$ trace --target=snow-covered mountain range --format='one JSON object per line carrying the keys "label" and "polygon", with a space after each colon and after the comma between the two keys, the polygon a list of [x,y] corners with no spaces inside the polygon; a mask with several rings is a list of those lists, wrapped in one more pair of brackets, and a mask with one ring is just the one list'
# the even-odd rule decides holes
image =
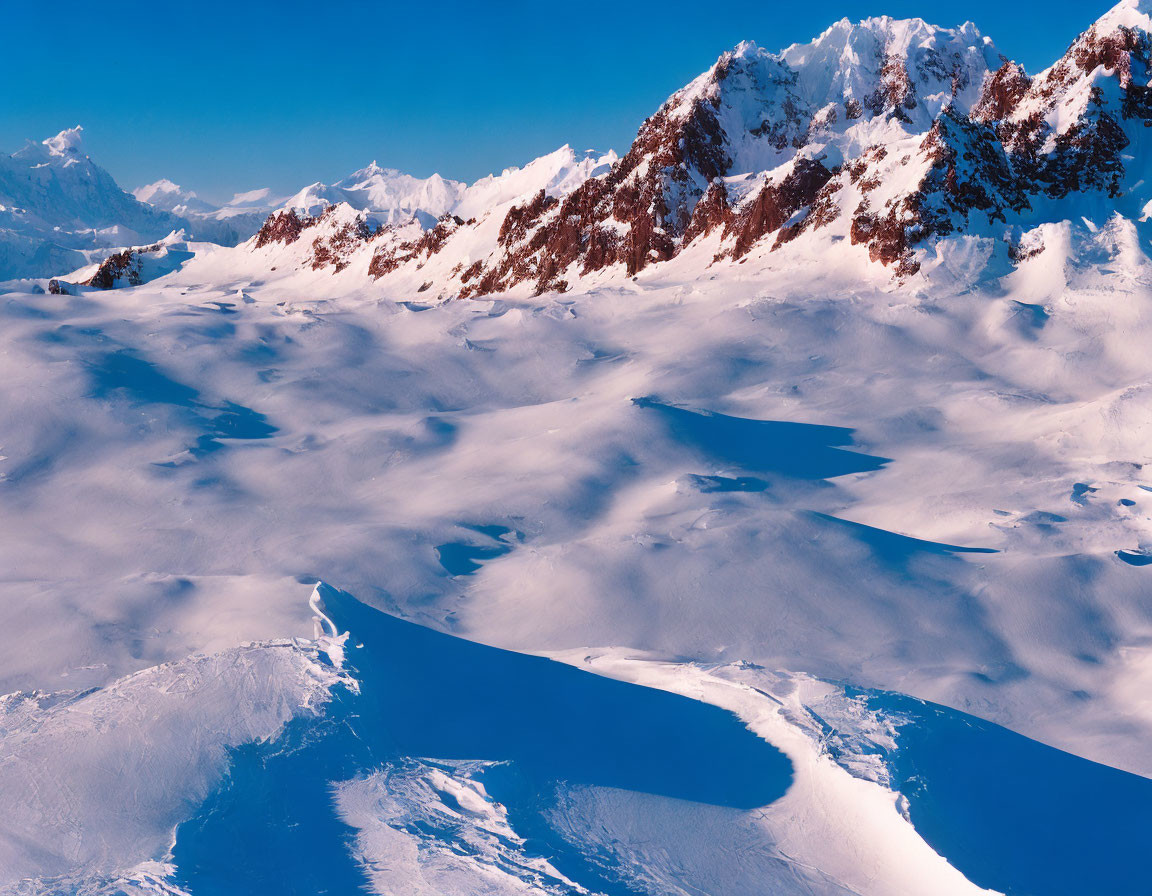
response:
{"label": "snow-covered mountain range", "polygon": [[0,155],[0,280],[63,273],[88,262],[95,255],[106,255],[109,248],[156,240],[184,224],[172,214],[140,202],[120,189],[110,175],[84,155],[80,129],[73,127],[39,144],[31,143],[10,156]]}
{"label": "snow-covered mountain range", "polygon": [[133,196],[142,203],[170,212],[185,220],[200,240],[232,245],[250,238],[259,228],[269,213],[284,203],[284,198],[274,196],[267,187],[236,194],[224,206],[217,206],[202,199],[194,192],[184,190],[178,185],[166,179],[133,190]]}
{"label": "snow-covered mountain range", "polygon": [[11,156],[0,155],[0,281],[49,277],[99,262],[128,247],[151,244],[181,230],[189,238],[230,246],[249,239],[271,211],[282,203],[263,190],[238,195],[225,208],[214,207],[168,181],[161,181],[128,194],[85,151],[80,126],[63,131],[41,143],[31,142]]}
{"label": "snow-covered mountain range", "polygon": [[971,25],[950,29],[887,18],[837,22],[813,41],[773,53],[743,42],[652,113],[625,155],[562,149],[470,184],[371,167],[283,198],[257,189],[218,207],[165,180],[126,194],[84,154],[75,129],[0,160],[0,231],[7,274],[0,315],[0,896],[113,896],[367,892],[384,896],[1072,896],[1146,893],[1152,765],[1152,237],[1149,139],[1152,0],[1122,0],[1041,74],[1024,73]]}
{"label": "snow-covered mountain range", "polygon": [[[80,149],[78,128],[20,151],[4,162],[5,261],[0,270],[9,277],[60,275],[81,264],[77,250],[153,241],[182,226],[196,240],[232,245],[253,236],[273,209],[279,210],[249,247],[291,243],[308,230],[294,266],[357,270],[405,288],[418,278],[443,297],[490,294],[527,284],[534,292],[566,288],[578,279],[606,272],[630,276],[691,249],[700,267],[741,262],[749,252],[767,250],[803,258],[843,242],[900,278],[938,264],[940,241],[968,235],[988,240],[990,268],[1035,257],[1042,241],[1040,226],[1067,220],[1143,219],[1152,194],[1143,173],[1148,155],[1150,19],[1138,2],[1122,2],[1084,32],[1052,67],[1032,77],[1004,56],[971,23],[952,29],[888,17],[838,22],[814,40],[773,54],[747,42],[721,55],[713,67],[668,99],[644,124],[624,158],[563,150],[471,186],[435,175],[421,179],[373,164],[333,184],[315,183],[284,200],[256,190],[217,208],[165,180],[125,195]],[[362,221],[337,251],[313,252],[313,243],[329,241],[332,216],[344,221]]]}
{"label": "snow-covered mountain range", "polygon": [[[517,202],[466,203],[431,229],[422,215],[423,237],[406,230],[414,203],[390,221],[367,220],[362,233],[319,262],[311,246],[330,239],[326,203],[364,212],[380,173],[368,168],[337,188],[309,188],[264,229],[251,248],[311,237],[299,245],[297,266],[351,267],[402,290],[418,280],[443,297],[485,295],[526,285],[534,293],[569,288],[578,280],[604,273],[629,276],[691,250],[699,269],[741,262],[751,252],[776,251],[799,262],[833,248],[884,266],[892,277],[903,278],[940,264],[940,242],[975,236],[985,242],[989,270],[1031,258],[1040,251],[1042,225],[1066,221],[1143,220],[1152,192],[1146,181],[1152,21],[1134,0],[1118,5],[1079,37],[1053,67],[1032,77],[1004,56],[971,23],[955,30],[887,18],[838,22],[812,42],[772,53],[745,42],[672,97],[644,123],[628,153],[580,183],[570,179],[565,189],[526,180]],[[422,191],[438,188],[421,210],[453,212],[448,182],[421,182]]]}

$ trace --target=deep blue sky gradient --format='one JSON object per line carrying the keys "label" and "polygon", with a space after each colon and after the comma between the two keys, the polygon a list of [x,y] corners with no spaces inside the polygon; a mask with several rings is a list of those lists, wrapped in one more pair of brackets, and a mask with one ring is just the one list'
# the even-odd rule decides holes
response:
{"label": "deep blue sky gradient", "polygon": [[945,6],[925,0],[888,0],[773,3],[767,0],[558,3],[476,3],[442,0],[400,3],[347,0],[256,2],[198,0],[182,4],[62,1],[3,5],[4,83],[0,88],[0,150],[15,152],[27,138],[43,139],[70,125],[84,124],[87,151],[128,189],[165,176],[212,199],[266,185],[288,194],[312,180],[333,181],[371,161],[412,172],[471,180],[562,146],[626,149],[640,122],[672,92],[709,66],[719,53],[746,38],[772,50],[813,37],[840,17],[918,16],[945,26],[971,19],[1007,54],[1034,72],[1051,63],[1081,30],[1114,4],[1108,0],[970,0]]}

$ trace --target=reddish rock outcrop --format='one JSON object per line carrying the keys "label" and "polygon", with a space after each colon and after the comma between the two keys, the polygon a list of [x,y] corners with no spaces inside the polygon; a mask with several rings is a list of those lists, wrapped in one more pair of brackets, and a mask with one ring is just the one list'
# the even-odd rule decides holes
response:
{"label": "reddish rock outcrop", "polygon": [[557,205],[559,201],[547,195],[545,190],[541,189],[530,202],[522,206],[514,206],[507,214],[500,228],[498,240],[500,245],[504,246],[522,241],[531,227],[538,223],[542,215]]}
{"label": "reddish rock outcrop", "polygon": [[980,98],[973,108],[971,117],[976,121],[987,122],[998,122],[1008,118],[1014,112],[1032,84],[1032,80],[1020,65],[1006,60],[1001,67],[987,76],[981,88]]}
{"label": "reddish rock outcrop", "polygon": [[872,114],[877,116],[887,113],[892,114],[899,119],[906,122],[910,120],[906,110],[915,108],[917,104],[916,94],[903,59],[896,55],[889,55],[880,71],[881,82],[875,91],[865,98],[863,104]]}
{"label": "reddish rock outcrop", "polygon": [[[451,235],[467,222],[457,216],[445,214],[438,220],[436,225],[423,233],[416,239],[383,246],[375,250],[368,269],[369,273],[374,279],[378,279],[410,261],[422,261],[441,250]],[[390,232],[388,228],[384,228],[372,234],[370,238],[375,238]]]}
{"label": "reddish rock outcrop", "polygon": [[731,252],[733,258],[743,257],[759,239],[782,228],[798,212],[813,205],[819,192],[832,178],[833,172],[817,161],[801,157],[782,180],[766,184],[749,203],[745,204],[729,223],[727,233],[736,239]]}
{"label": "reddish rock outcrop", "polygon": [[711,183],[702,197],[697,203],[683,235],[683,242],[685,246],[699,236],[708,234],[717,228],[727,226],[733,217],[727,190],[722,180],[718,179]]}
{"label": "reddish rock outcrop", "polygon": [[879,210],[872,209],[866,197],[854,212],[850,233],[851,243],[867,245],[871,260],[887,265],[894,265],[899,276],[906,276],[916,272],[920,266],[912,254],[916,245],[929,237],[946,235],[965,228],[972,213],[980,212],[988,222],[1005,220],[1006,211],[1021,211],[1029,207],[1028,194],[1017,175],[992,125],[978,123],[948,108],[936,121],[921,143],[920,152],[928,166],[917,187]]}
{"label": "reddish rock outcrop", "polygon": [[[340,272],[348,266],[354,253],[380,232],[380,228],[372,226],[362,214],[338,226],[330,233],[317,236],[313,241],[310,265],[313,270],[318,270],[324,267],[332,267],[335,272]],[[336,206],[329,206],[321,215],[314,219],[313,226],[332,223],[338,213]]]}
{"label": "reddish rock outcrop", "polygon": [[158,251],[161,247],[157,244],[140,249],[127,249],[111,255],[101,263],[92,277],[82,284],[105,290],[114,289],[123,286],[136,286],[142,284],[139,252]]}
{"label": "reddish rock outcrop", "polygon": [[289,209],[271,214],[256,235],[255,248],[260,248],[275,242],[286,244],[294,243],[300,236],[304,230],[316,223],[316,219],[311,216],[298,214],[295,209]]}

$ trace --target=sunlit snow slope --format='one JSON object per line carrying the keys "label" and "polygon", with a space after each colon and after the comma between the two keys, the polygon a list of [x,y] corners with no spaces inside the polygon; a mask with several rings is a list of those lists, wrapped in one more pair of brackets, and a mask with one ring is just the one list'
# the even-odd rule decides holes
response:
{"label": "sunlit snow slope", "polygon": [[[467,188],[367,168],[341,187],[359,202],[275,213],[253,240],[232,249],[172,237],[43,290],[0,294],[0,602],[0,894],[281,893],[925,896],[943,894],[1145,894],[1148,890],[1152,744],[1152,224],[1132,212],[1144,156],[1120,150],[1122,199],[1098,184],[1055,198],[1043,179],[1107,129],[1100,102],[1138,97],[1146,69],[1109,68],[1150,19],[1144,4],[1125,0],[1048,72],[1020,81],[977,32],[882,19],[837,24],[814,42],[771,55],[745,44],[667,103],[623,159],[562,150]],[[803,201],[813,173],[791,137],[851,156],[865,139],[888,142],[857,178],[844,167],[836,202],[939,212],[954,194],[935,164],[961,158],[972,125],[997,76],[1013,100],[988,119],[1052,137],[1019,150],[1037,162],[1029,208],[1007,223],[937,230],[885,263],[838,218],[777,245],[781,209],[754,195]],[[746,112],[758,133],[728,145],[730,206],[710,233],[685,231],[661,258],[595,254],[653,231],[648,196],[718,203],[718,180],[659,170],[669,119],[692,131],[703,101],[730,131]],[[780,137],[759,117],[844,95],[877,108]],[[395,186],[455,209],[439,219],[370,227],[367,208]],[[883,49],[899,52],[911,93],[871,95],[876,83],[904,85]],[[800,180],[743,175],[778,160]]]}

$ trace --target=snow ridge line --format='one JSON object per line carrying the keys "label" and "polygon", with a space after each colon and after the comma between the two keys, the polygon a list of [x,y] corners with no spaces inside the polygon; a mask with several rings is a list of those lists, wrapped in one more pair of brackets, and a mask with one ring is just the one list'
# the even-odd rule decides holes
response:
{"label": "snow ridge line", "polygon": [[344,644],[349,636],[347,632],[341,634],[334,622],[324,611],[324,605],[321,589],[325,583],[318,581],[309,599],[309,606],[314,614],[314,637],[321,651],[325,653],[334,667],[338,669],[343,668],[344,656]]}

